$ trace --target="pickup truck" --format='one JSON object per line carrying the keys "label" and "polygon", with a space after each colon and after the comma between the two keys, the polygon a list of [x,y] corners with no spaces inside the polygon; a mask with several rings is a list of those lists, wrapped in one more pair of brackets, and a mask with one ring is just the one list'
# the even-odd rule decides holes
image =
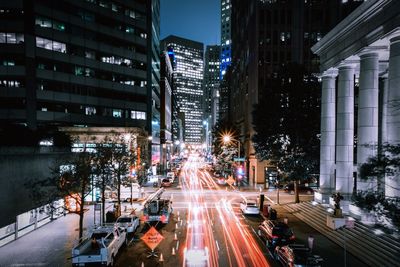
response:
{"label": "pickup truck", "polygon": [[127,240],[126,235],[126,231],[122,228],[111,226],[101,226],[96,228],[89,237],[85,238],[76,246],[72,250],[72,266],[76,267],[81,266],[113,266],[115,257],[123,245],[126,245]]}

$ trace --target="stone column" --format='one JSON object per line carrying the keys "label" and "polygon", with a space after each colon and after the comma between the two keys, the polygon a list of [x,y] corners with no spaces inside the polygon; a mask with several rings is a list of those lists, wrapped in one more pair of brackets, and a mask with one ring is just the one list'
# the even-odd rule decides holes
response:
{"label": "stone column", "polygon": [[336,191],[346,195],[352,194],[354,155],[353,149],[354,137],[354,67],[351,65],[343,65],[339,67],[338,86],[338,94],[337,99],[338,103],[337,108],[337,123],[336,154]]}
{"label": "stone column", "polygon": [[[379,83],[379,68],[378,53],[371,52],[360,55],[360,67],[358,107],[358,120],[357,127],[358,125],[357,135],[358,139],[357,148],[357,156],[358,176],[359,178],[359,169],[362,164],[366,162],[368,158],[377,154],[378,136],[378,111],[379,93],[378,89]],[[357,190],[364,190],[371,189],[376,182],[362,180],[358,178],[357,185]]]}
{"label": "stone column", "polygon": [[[389,84],[388,93],[387,116],[387,140],[389,144],[400,144],[400,76],[400,35],[391,39],[390,40],[389,72],[388,76]],[[400,177],[396,174],[397,177],[387,176],[385,180],[385,192],[386,196],[400,196]]]}
{"label": "stone column", "polygon": [[335,159],[335,149],[336,127],[336,99],[335,78],[337,75],[337,70],[331,70],[323,73],[322,80],[321,112],[321,132],[320,155],[320,188],[322,193],[330,193],[335,188],[334,181]]}
{"label": "stone column", "polygon": [[381,101],[380,105],[381,110],[380,119],[381,123],[380,124],[380,143],[379,145],[381,146],[386,143],[387,143],[387,112],[388,92],[388,77],[387,73],[381,77],[380,82],[380,86],[379,90],[381,91]]}

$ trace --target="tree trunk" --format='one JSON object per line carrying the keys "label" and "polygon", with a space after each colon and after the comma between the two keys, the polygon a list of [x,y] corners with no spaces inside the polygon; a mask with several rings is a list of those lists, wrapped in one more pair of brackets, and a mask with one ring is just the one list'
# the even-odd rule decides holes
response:
{"label": "tree trunk", "polygon": [[101,219],[101,223],[105,223],[105,188],[106,184],[105,186],[105,180],[103,176],[102,183],[101,193],[102,195],[102,202]]}
{"label": "tree trunk", "polygon": [[120,173],[118,169],[117,174],[117,189],[118,197],[117,202],[119,207],[121,204],[121,188]]}
{"label": "tree trunk", "polygon": [[295,180],[294,183],[295,203],[299,203],[300,202],[299,199],[299,192],[298,188],[299,182],[298,180]]}
{"label": "tree trunk", "polygon": [[83,235],[83,229],[84,211],[84,200],[86,184],[84,183],[82,186],[81,191],[80,200],[79,207],[80,205],[79,216],[79,239],[81,239]]}

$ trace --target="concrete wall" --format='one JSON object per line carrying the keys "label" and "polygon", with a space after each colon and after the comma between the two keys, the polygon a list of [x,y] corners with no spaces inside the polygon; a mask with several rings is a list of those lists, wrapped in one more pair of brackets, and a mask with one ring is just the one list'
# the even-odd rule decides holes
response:
{"label": "concrete wall", "polygon": [[30,191],[25,184],[29,179],[44,179],[50,176],[50,167],[54,164],[56,160],[64,156],[70,155],[70,152],[64,150],[60,150],[50,147],[43,147],[39,148],[0,148],[0,209],[2,212],[0,218],[0,228],[3,226],[14,222],[17,215],[32,209],[38,206],[30,197]]}

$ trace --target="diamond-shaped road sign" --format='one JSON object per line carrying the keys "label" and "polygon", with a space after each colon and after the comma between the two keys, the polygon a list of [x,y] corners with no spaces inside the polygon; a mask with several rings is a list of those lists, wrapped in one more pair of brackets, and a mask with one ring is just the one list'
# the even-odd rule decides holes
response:
{"label": "diamond-shaped road sign", "polygon": [[155,228],[154,226],[150,228],[141,238],[149,248],[153,251],[159,244],[164,238]]}

